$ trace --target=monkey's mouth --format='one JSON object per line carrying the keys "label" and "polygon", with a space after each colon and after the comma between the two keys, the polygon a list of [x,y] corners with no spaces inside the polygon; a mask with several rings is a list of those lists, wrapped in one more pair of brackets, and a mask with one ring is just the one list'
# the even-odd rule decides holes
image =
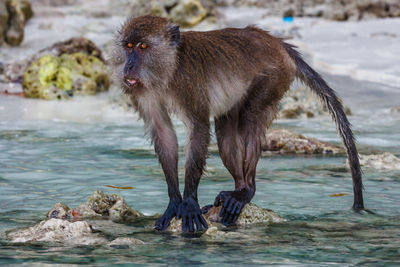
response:
{"label": "monkey's mouth", "polygon": [[138,84],[140,82],[136,79],[127,78],[126,77],[125,82],[128,86],[134,86]]}

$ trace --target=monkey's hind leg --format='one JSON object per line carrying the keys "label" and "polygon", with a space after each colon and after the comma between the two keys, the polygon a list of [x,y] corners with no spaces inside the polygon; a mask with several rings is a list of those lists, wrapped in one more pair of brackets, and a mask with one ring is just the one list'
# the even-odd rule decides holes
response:
{"label": "monkey's hind leg", "polygon": [[254,195],[256,190],[255,177],[257,164],[261,154],[261,139],[265,132],[267,125],[268,112],[257,111],[257,109],[249,108],[249,103],[245,103],[242,108],[235,108],[226,115],[221,116],[215,119],[215,123],[216,133],[220,155],[224,164],[235,180],[235,191],[223,191],[218,194],[213,205],[217,206],[222,203],[220,214],[223,224],[228,225],[233,224],[237,219],[244,205],[250,202]]}

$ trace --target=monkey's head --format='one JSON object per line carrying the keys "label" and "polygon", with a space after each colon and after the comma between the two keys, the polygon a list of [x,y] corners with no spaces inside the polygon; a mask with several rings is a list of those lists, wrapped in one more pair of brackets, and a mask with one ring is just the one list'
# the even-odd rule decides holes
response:
{"label": "monkey's head", "polygon": [[167,87],[170,79],[171,79],[176,68],[176,51],[180,41],[180,35],[179,26],[169,23],[166,19],[149,15],[130,19],[123,25],[117,40],[117,49],[112,61],[117,68],[117,74],[125,93],[132,94],[138,93],[144,90],[159,90]]}

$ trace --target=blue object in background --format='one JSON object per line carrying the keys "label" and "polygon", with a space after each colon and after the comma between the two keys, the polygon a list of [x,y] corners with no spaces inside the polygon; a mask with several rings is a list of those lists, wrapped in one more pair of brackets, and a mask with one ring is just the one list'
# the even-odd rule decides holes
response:
{"label": "blue object in background", "polygon": [[294,19],[293,17],[284,17],[283,20],[283,22],[287,23],[291,23],[295,20]]}

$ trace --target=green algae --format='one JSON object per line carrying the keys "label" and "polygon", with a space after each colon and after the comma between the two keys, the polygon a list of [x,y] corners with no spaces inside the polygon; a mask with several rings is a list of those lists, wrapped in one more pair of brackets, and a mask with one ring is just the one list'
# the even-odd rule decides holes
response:
{"label": "green algae", "polygon": [[109,74],[105,65],[99,58],[79,52],[70,54],[63,54],[59,57],[52,55],[45,55],[35,61],[28,67],[23,76],[23,89],[26,97],[33,98],[38,98],[50,100],[55,99],[66,99],[78,95],[93,95],[99,92],[108,90],[110,83],[110,79]]}

